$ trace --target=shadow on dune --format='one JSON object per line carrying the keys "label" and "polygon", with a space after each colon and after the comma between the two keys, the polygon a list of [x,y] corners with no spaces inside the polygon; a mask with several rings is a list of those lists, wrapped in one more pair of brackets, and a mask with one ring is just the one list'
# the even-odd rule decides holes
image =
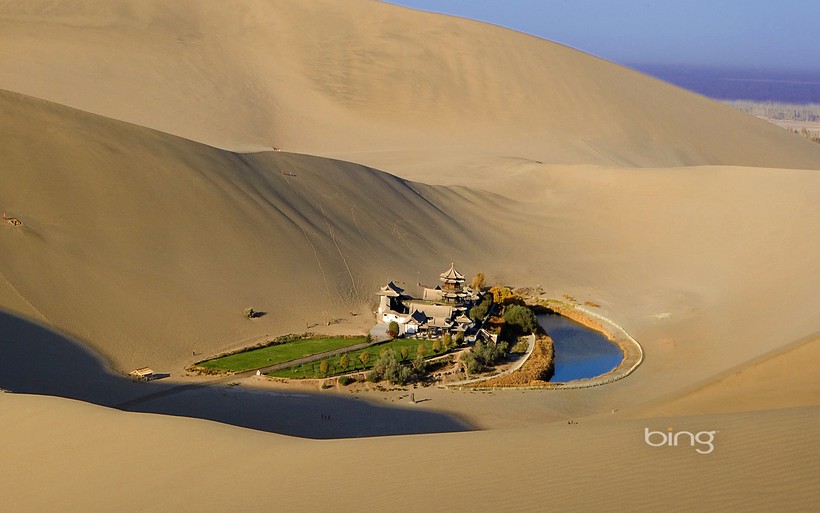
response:
{"label": "shadow on dune", "polygon": [[309,438],[345,438],[439,432],[465,431],[471,429],[468,425],[450,416],[404,408],[377,406],[366,401],[329,394],[298,392],[273,392],[233,386],[228,382],[214,385],[177,385],[159,382],[137,383],[109,371],[104,361],[76,342],[45,327],[5,312],[0,312],[0,388],[17,393],[57,396],[130,411],[200,418],[263,431]]}

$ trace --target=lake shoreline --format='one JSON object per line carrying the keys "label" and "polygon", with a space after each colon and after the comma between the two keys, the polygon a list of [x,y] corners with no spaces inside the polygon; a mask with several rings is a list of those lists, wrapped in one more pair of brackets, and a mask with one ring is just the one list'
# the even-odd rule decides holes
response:
{"label": "lake shoreline", "polygon": [[580,306],[567,303],[548,302],[541,298],[528,297],[527,301],[530,306],[544,309],[555,314],[561,315],[588,328],[599,332],[620,349],[624,356],[620,363],[612,370],[596,377],[565,382],[549,382],[543,385],[529,386],[489,387],[463,387],[463,388],[477,391],[496,390],[560,390],[590,388],[612,383],[630,375],[640,366],[644,358],[644,352],[640,344],[615,322],[599,314],[590,311]]}

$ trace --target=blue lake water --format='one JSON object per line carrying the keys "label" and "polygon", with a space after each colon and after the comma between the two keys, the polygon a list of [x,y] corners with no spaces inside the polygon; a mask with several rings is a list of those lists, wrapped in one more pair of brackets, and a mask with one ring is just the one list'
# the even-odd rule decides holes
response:
{"label": "blue lake water", "polygon": [[555,373],[550,382],[564,382],[595,377],[610,371],[619,365],[624,356],[620,348],[598,332],[560,315],[538,315],[538,322],[554,341],[554,355]]}

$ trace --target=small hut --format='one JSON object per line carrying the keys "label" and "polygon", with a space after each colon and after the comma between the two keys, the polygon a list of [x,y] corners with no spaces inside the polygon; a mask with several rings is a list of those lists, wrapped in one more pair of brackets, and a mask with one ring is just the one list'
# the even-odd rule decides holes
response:
{"label": "small hut", "polygon": [[154,378],[154,371],[148,367],[144,367],[131,371],[129,375],[133,381],[149,381]]}

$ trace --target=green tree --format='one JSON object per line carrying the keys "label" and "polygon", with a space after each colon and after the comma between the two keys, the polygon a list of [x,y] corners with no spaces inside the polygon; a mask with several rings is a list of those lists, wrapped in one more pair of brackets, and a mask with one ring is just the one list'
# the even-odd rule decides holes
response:
{"label": "green tree", "polygon": [[419,344],[418,348],[417,349],[417,356],[419,356],[423,358],[426,354],[427,350],[425,344]]}
{"label": "green tree", "polygon": [[463,355],[461,359],[464,366],[468,373],[476,373],[482,371],[482,366],[472,351],[470,351]]}
{"label": "green tree", "polygon": [[436,354],[440,353],[441,352],[442,346],[441,340],[439,339],[435,339],[432,343],[432,347],[431,345],[432,351]]}
{"label": "green tree", "polygon": [[402,361],[404,361],[408,359],[409,355],[409,347],[405,346],[401,348],[400,353]]}
{"label": "green tree", "polygon": [[321,361],[319,369],[320,371],[323,375],[327,375],[327,374],[329,370],[329,363],[327,359]]}
{"label": "green tree", "polygon": [[486,316],[489,310],[490,302],[486,301],[482,301],[470,309],[469,316],[473,321],[477,322],[481,322]]}
{"label": "green tree", "polygon": [[470,373],[482,371],[485,368],[493,365],[507,355],[508,346],[506,342],[500,342],[484,341],[478,340],[470,351],[461,358]]}
{"label": "green tree", "polygon": [[415,372],[419,375],[423,375],[426,369],[426,362],[424,359],[423,355],[417,355],[414,359],[412,363],[413,368]]}
{"label": "green tree", "polygon": [[452,335],[450,333],[446,333],[442,336],[441,341],[441,349],[446,352],[448,350],[449,350],[452,345],[453,339]]}
{"label": "green tree", "polygon": [[350,364],[350,357],[348,353],[344,353],[340,358],[339,364],[342,369],[346,370]]}
{"label": "green tree", "polygon": [[404,384],[409,377],[406,372],[402,372],[403,365],[399,361],[394,350],[391,350],[384,354],[381,360],[383,360],[383,375],[386,380],[393,384]]}
{"label": "green tree", "polygon": [[519,305],[510,305],[505,308],[503,317],[506,324],[512,326],[519,327],[520,331],[526,334],[531,333],[536,329],[537,324],[537,320],[535,315],[530,308]]}
{"label": "green tree", "polygon": [[368,364],[370,360],[370,355],[367,351],[363,351],[358,355],[358,359],[361,363],[363,367],[367,367]]}
{"label": "green tree", "polygon": [[390,337],[395,338],[399,333],[399,326],[397,322],[395,321],[391,321],[388,326],[388,333]]}

